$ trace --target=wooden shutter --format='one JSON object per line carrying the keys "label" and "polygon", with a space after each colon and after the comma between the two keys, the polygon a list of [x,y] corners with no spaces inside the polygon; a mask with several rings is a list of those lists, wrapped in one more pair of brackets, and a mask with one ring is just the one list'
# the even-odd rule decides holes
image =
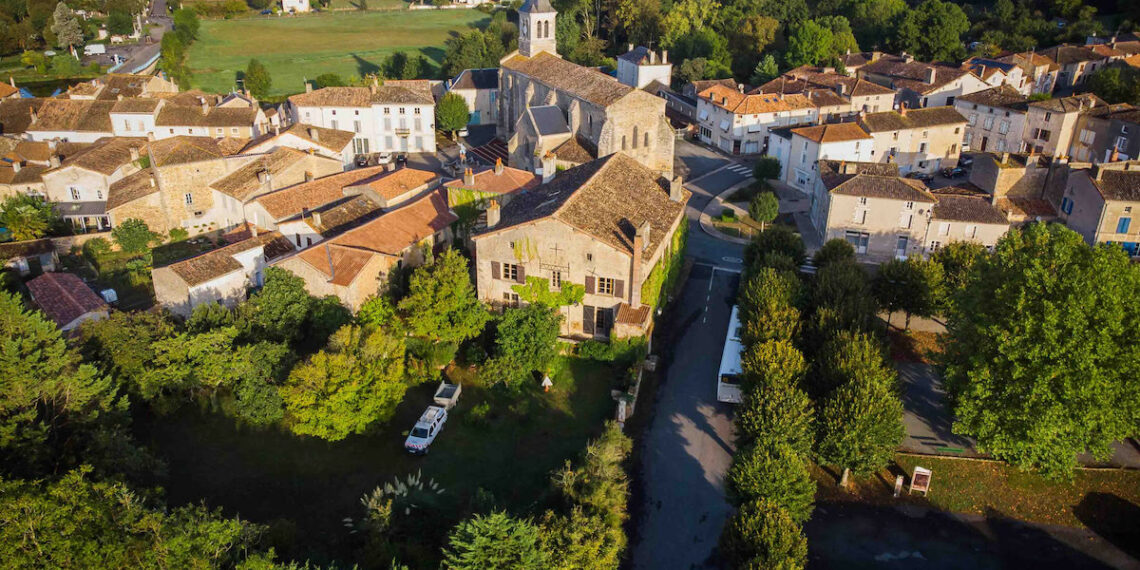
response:
{"label": "wooden shutter", "polygon": [[500,266],[500,262],[491,262],[491,267],[492,279],[499,280],[501,275]]}
{"label": "wooden shutter", "polygon": [[614,280],[614,289],[613,293],[615,297],[619,297],[620,298],[624,297],[624,280]]}
{"label": "wooden shutter", "polygon": [[595,277],[591,276],[585,276],[585,289],[587,294],[595,294]]}
{"label": "wooden shutter", "polygon": [[[595,330],[595,308],[591,306],[583,306],[583,332],[590,335],[593,335]],[[590,284],[592,281],[588,281]]]}
{"label": "wooden shutter", "polygon": [[525,267],[521,265],[517,265],[517,274],[516,281],[519,283],[525,284],[526,280]]}

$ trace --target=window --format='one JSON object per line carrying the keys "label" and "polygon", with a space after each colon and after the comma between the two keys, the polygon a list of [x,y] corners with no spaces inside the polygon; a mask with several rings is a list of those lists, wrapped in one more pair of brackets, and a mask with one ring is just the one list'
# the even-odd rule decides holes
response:
{"label": "window", "polygon": [[550,284],[552,288],[559,289],[561,288],[561,271],[556,270],[551,272]]}
{"label": "window", "polygon": [[1121,131],[1120,129],[1121,134],[1128,134],[1129,130],[1127,125],[1121,125]]}
{"label": "window", "polygon": [[79,201],[81,198],[80,190],[75,187],[70,187],[70,193],[72,201]]}
{"label": "window", "polygon": [[356,133],[360,133],[361,131],[361,121],[355,119],[354,124],[354,132]]}
{"label": "window", "polygon": [[861,205],[866,205],[867,203],[867,198],[865,197],[859,197],[858,202]]}
{"label": "window", "polygon": [[972,141],[973,133],[968,131],[965,135],[964,140],[964,147],[968,147],[971,143]]}
{"label": "window", "polygon": [[853,221],[856,224],[861,225],[865,224],[867,215],[867,209],[855,209]]}
{"label": "window", "polygon": [[954,134],[960,134],[961,130],[960,127],[955,127]]}
{"label": "window", "polygon": [[600,295],[614,295],[614,279],[610,278],[601,277],[597,278],[596,292]]}
{"label": "window", "polygon": [[1095,139],[1095,134],[1093,131],[1086,129],[1082,129],[1079,139],[1080,139],[1080,142],[1086,145],[1092,145]]}
{"label": "window", "polygon": [[904,213],[900,215],[899,223],[899,227],[903,229],[910,229],[912,224],[913,214],[908,213]]}
{"label": "window", "polygon": [[334,116],[336,116],[336,111],[335,109],[331,111],[331,115]]}
{"label": "window", "polygon": [[224,135],[224,129],[220,127],[215,130],[217,136],[220,137]]}
{"label": "window", "polygon": [[359,116],[360,115],[360,111],[359,110],[355,110],[354,113],[355,116]]}
{"label": "window", "polygon": [[914,202],[912,201],[906,201],[904,205],[904,209],[909,210],[913,210],[914,206]]}
{"label": "window", "polygon": [[1044,117],[1044,121],[1047,122],[1051,121],[1052,116],[1051,112],[1046,112]]}
{"label": "window", "polygon": [[1040,134],[1039,138],[1043,141],[1049,141],[1050,135],[1051,134],[1049,130],[1046,130],[1042,129],[1039,134]]}
{"label": "window", "polygon": [[968,117],[968,121],[967,121],[969,126],[975,126],[977,118],[977,114],[972,114]]}
{"label": "window", "polygon": [[950,223],[946,222],[939,223],[938,235],[942,236],[949,235],[950,229]]}
{"label": "window", "polygon": [[231,127],[231,135],[237,135],[238,133],[238,127]]}
{"label": "window", "polygon": [[926,138],[928,138],[928,131],[924,130],[925,131],[922,131],[921,137],[925,139]]}
{"label": "window", "polygon": [[414,113],[415,115],[419,115],[421,113],[421,109],[417,107],[418,108],[414,108]]}
{"label": "window", "polygon": [[1127,206],[1123,209],[1125,213],[1130,213],[1132,212],[1132,208],[1131,206]]}
{"label": "window", "polygon": [[586,260],[588,261],[592,261],[593,259],[592,253],[587,253],[586,256]]}
{"label": "window", "polygon": [[643,144],[644,147],[649,147],[649,133],[645,132],[643,136],[644,139]]}
{"label": "window", "polygon": [[869,238],[869,233],[865,232],[846,231],[845,234],[845,239],[854,247],[856,254],[866,254]]}
{"label": "window", "polygon": [[513,292],[505,292],[503,295],[503,299],[505,304],[512,307],[518,307],[520,303],[520,299],[518,294]]}
{"label": "window", "polygon": [[332,129],[337,130],[338,128],[338,121],[336,120],[331,120],[331,122],[330,124]]}
{"label": "window", "polygon": [[1007,146],[1006,141],[1005,139],[999,139],[997,146],[997,150],[1000,152],[1003,152],[1007,150]]}
{"label": "window", "polygon": [[621,147],[623,151],[626,150],[627,144],[627,139],[626,135],[623,135],[622,138]]}
{"label": "window", "polygon": [[976,225],[971,224],[965,226],[964,237],[971,239],[976,237],[977,229]]}
{"label": "window", "polygon": [[983,124],[983,130],[990,130],[993,128],[994,120],[994,116],[989,116],[984,119]]}
{"label": "window", "polygon": [[384,108],[383,109],[383,114],[386,115],[390,115],[390,108],[386,107]]}
{"label": "window", "polygon": [[1003,134],[1007,134],[1009,131],[1011,123],[1007,120],[1002,120],[999,125],[999,133]]}
{"label": "window", "polygon": [[1117,226],[1116,233],[1121,234],[1128,233],[1130,227],[1131,217],[1119,217]]}
{"label": "window", "polygon": [[515,264],[504,263],[502,266],[502,279],[510,281],[518,281],[519,270],[519,266]]}
{"label": "window", "polygon": [[406,112],[405,108],[399,108],[398,110],[398,114],[402,115],[406,114]]}
{"label": "window", "polygon": [[[96,194],[97,200],[102,200],[103,198],[103,191],[100,189],[96,189]],[[1130,211],[1130,209],[1126,209],[1126,211]]]}
{"label": "window", "polygon": [[939,241],[932,241],[930,245],[929,250],[931,252],[937,252],[941,246],[941,242]]}
{"label": "window", "polygon": [[926,153],[927,149],[927,143],[925,142],[921,142],[919,146],[918,151],[920,153]]}
{"label": "window", "polygon": [[184,200],[186,205],[192,205],[193,203],[193,197],[192,193],[185,193],[184,196]]}
{"label": "window", "polygon": [[892,140],[895,141],[897,141],[899,137],[899,133],[894,131]]}
{"label": "window", "polygon": [[1063,197],[1061,203],[1061,211],[1067,215],[1072,213],[1073,206],[1074,204],[1073,200],[1067,197]]}

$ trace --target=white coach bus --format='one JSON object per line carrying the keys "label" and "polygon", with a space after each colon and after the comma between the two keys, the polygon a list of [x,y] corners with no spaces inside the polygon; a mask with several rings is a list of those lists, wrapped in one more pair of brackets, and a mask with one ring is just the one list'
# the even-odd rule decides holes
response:
{"label": "white coach bus", "polygon": [[743,346],[740,337],[741,324],[739,318],[739,307],[733,305],[719,369],[717,384],[717,401],[740,404],[742,400],[741,379],[742,372],[741,361]]}

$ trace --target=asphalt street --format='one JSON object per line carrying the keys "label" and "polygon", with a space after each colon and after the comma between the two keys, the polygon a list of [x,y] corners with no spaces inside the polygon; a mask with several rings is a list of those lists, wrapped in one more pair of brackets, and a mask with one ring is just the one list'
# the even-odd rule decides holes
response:
{"label": "asphalt street", "polygon": [[700,213],[716,195],[750,178],[750,164],[746,167],[710,150],[686,141],[677,141],[675,151],[676,158],[675,171],[681,174],[687,182],[685,186],[693,193],[686,208],[689,221],[689,234],[687,252],[695,261],[735,269],[742,268],[743,247],[710,236],[701,230],[699,220]]}
{"label": "asphalt street", "polygon": [[731,405],[716,401],[716,381],[721,353],[739,277],[736,272],[700,264],[695,265],[675,311],[676,341],[673,346],[657,352],[664,355],[666,371],[652,408],[654,414],[640,443],[639,488],[639,528],[632,552],[632,568],[645,570],[719,568],[715,553],[721,529],[731,510],[725,498],[724,479],[734,448]]}

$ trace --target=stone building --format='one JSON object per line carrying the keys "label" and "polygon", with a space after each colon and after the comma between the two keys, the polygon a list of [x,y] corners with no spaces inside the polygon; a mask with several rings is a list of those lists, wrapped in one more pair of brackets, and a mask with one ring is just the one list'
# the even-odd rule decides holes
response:
{"label": "stone building", "polygon": [[926,237],[925,252],[932,253],[952,242],[963,241],[980,244],[987,249],[992,250],[998,240],[1008,232],[1011,224],[1004,212],[992,204],[988,196],[968,191],[959,191],[955,188],[948,188],[934,191],[937,202],[933,205],[932,214]]}
{"label": "stone building", "polygon": [[259,137],[249,141],[241,150],[241,154],[267,153],[282,147],[286,147],[308,152],[312,152],[341,160],[346,170],[355,167],[354,160],[355,155],[353,141],[356,134],[350,131],[329,129],[300,123],[294,123],[285,128],[276,127]]}
{"label": "stone building", "polygon": [[617,78],[620,83],[638,89],[643,89],[652,83],[657,82],[665,86],[670,85],[673,65],[668,60],[668,50],[662,50],[659,54],[643,46],[634,47],[631,43],[626,53],[617,57]]}
{"label": "stone building", "polygon": [[901,173],[906,174],[914,171],[932,173],[942,168],[957,165],[967,119],[952,107],[936,107],[916,109],[908,109],[904,106],[897,111],[867,114],[860,117],[858,122],[873,138],[872,161],[897,164]]}
{"label": "stone building", "polygon": [[1076,136],[1071,140],[1069,154],[1074,160],[1088,162],[1111,162],[1128,160],[1140,157],[1140,108],[1126,103],[1096,107],[1081,114],[1075,126]]}
{"label": "stone building", "polygon": [[1066,156],[1077,130],[1077,122],[1082,113],[1107,104],[1095,95],[1090,93],[1080,95],[1030,102],[1028,105],[1024,137],[1025,149],[1035,153],[1058,157]]}
{"label": "stone building", "polygon": [[802,94],[781,94],[745,93],[742,84],[732,88],[716,83],[699,92],[697,105],[698,137],[702,142],[730,154],[754,154],[768,152],[769,134],[772,129],[794,125],[813,125],[819,122],[819,106],[810,98]]}
{"label": "stone building", "polygon": [[778,129],[772,131],[769,155],[780,161],[781,169],[780,180],[809,194],[812,190],[817,176],[817,161],[829,159],[859,162],[871,162],[873,137],[855,123],[834,124]]}
{"label": "stone building", "polygon": [[310,84],[306,84],[306,92],[289,97],[287,107],[290,122],[354,132],[353,151],[356,156],[382,152],[435,152],[435,104],[429,81],[423,80],[409,81],[389,80],[382,84],[374,83],[368,87],[329,87],[313,90]]}
{"label": "stone building", "polygon": [[1001,152],[1018,152],[1022,150],[1028,104],[1028,98],[1009,85],[1002,85],[997,87],[959,97],[954,104],[954,108],[968,119],[961,149],[980,152],[992,151]]}
{"label": "stone building", "polygon": [[75,227],[86,230],[109,230],[112,225],[106,206],[111,186],[121,179],[140,170],[142,163],[140,159],[147,146],[147,140],[142,138],[107,137],[71,155],[42,174],[45,194],[48,201],[55,203],[61,216]]}
{"label": "stone building", "polygon": [[470,111],[469,125],[496,124],[498,123],[499,68],[489,68],[487,69],[468,69],[463,71],[448,84],[448,92],[457,94],[464,98]]}
{"label": "stone building", "polygon": [[[519,50],[502,58],[499,79],[499,96],[498,135],[508,142],[510,166],[533,171],[543,168],[542,159],[549,155],[563,156],[564,151],[580,155],[585,152],[592,158],[623,152],[655,171],[667,174],[672,173],[674,134],[665,113],[665,100],[622,83],[596,69],[583,67],[564,60],[557,54],[554,34],[556,14],[548,0],[528,0],[520,9],[520,29]],[[554,148],[543,148],[542,134],[534,132],[527,111],[534,106],[556,108],[561,118],[548,127],[569,133],[564,144]]]}
{"label": "stone building", "polygon": [[[816,67],[804,65],[790,70],[779,77],[757,88],[752,92],[768,94],[778,93],[810,95],[820,90],[831,91],[843,100],[844,104],[837,112],[829,114],[821,110],[820,115],[821,121],[836,120],[847,118],[859,112],[873,113],[891,110],[895,103],[896,92],[892,89],[856,76],[839,74],[833,67]],[[853,72],[848,68],[848,74]]]}
{"label": "stone building", "polygon": [[1060,217],[1068,227],[1081,234],[1089,244],[1110,243],[1120,244],[1131,256],[1140,255],[1140,223],[1134,228],[1131,223],[1136,214],[1140,212],[1140,160],[1091,165],[1087,168],[1073,169],[1068,176],[1060,210]]}
{"label": "stone building", "polygon": [[688,193],[683,188],[680,178],[668,179],[621,152],[566,170],[549,183],[516,196],[504,206],[492,205],[487,214],[487,230],[474,236],[476,282],[479,298],[494,305],[516,305],[521,301],[514,287],[532,278],[542,279],[554,291],[568,284],[582,285],[586,292],[580,304],[563,306],[563,336],[581,338],[637,335],[646,333],[651,324],[653,299],[642,299],[643,287],[659,263],[668,256],[684,214]]}
{"label": "stone building", "polygon": [[1060,203],[1069,167],[1050,157],[1029,153],[981,153],[976,156],[968,178],[971,185],[988,193],[993,204],[1006,214],[1011,223],[1016,224],[1054,219],[1057,214],[1056,208]]}
{"label": "stone building", "polygon": [[912,56],[905,54],[900,56],[886,55],[858,69],[857,73],[860,78],[866,79],[897,91],[897,105],[916,108],[951,106],[957,97],[990,88],[988,84],[970,70],[934,63],[917,62]]}

